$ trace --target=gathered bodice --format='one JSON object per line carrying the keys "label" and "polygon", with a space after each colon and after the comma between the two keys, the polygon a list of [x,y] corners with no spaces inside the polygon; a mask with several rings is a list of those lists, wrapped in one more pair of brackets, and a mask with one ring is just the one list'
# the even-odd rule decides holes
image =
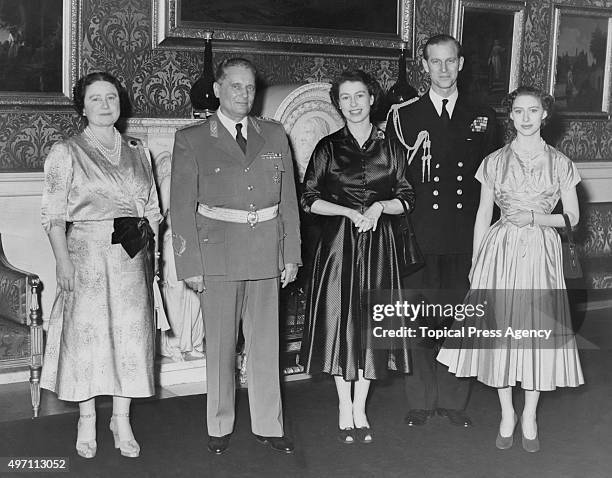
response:
{"label": "gathered bodice", "polygon": [[577,168],[571,160],[551,146],[545,144],[543,151],[532,156],[517,153],[512,143],[490,154],[483,162],[476,175],[477,179],[494,190],[495,200],[501,211],[502,222],[507,213],[518,210],[530,210],[547,214],[551,213],[560,198],[562,191],[572,188],[581,180]]}

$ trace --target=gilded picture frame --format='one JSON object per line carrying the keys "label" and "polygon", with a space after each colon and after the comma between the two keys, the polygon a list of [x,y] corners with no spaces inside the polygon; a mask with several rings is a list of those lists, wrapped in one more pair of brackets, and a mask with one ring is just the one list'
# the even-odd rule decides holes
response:
{"label": "gilded picture frame", "polygon": [[[15,0],[20,2],[19,20],[5,18],[0,21],[6,31],[8,48],[6,56],[7,64],[12,61],[16,65],[12,68],[6,67],[6,71],[15,75],[24,75],[19,67],[23,66],[23,71],[28,73],[27,79],[38,76],[37,86],[33,87],[27,82],[24,88],[15,89],[15,78],[11,78],[4,82],[0,81],[0,104],[5,107],[18,106],[71,106],[72,89],[78,74],[80,15],[80,0],[58,0],[57,10],[42,8],[33,0]],[[26,32],[34,30],[39,31],[42,23],[51,24],[45,35],[39,34],[36,41],[30,42]],[[55,80],[48,87],[44,83],[50,76]],[[28,22],[37,21],[36,27],[28,28]],[[53,48],[48,47],[51,41]],[[61,41],[61,46],[56,44]],[[52,62],[47,61],[52,57]]]}
{"label": "gilded picture frame", "polygon": [[[338,56],[395,56],[403,41],[413,56],[415,48],[415,0],[384,0],[395,6],[392,33],[388,21],[385,25],[388,31],[357,31],[349,21],[337,28],[321,28],[321,20],[317,20],[317,10],[329,13],[330,1],[312,2],[307,7],[311,9],[310,20],[303,20],[303,25],[287,24],[298,21],[298,15],[278,16],[278,7],[296,8],[300,2],[275,3],[274,13],[253,21],[249,15],[235,17],[237,11],[252,9],[265,12],[264,4],[270,3],[274,0],[238,0],[232,3],[231,13],[221,0],[211,0],[217,8],[207,1],[206,8],[215,14],[214,18],[193,18],[188,21],[181,16],[185,2],[196,2],[196,0],[152,0],[152,48],[201,49],[202,41],[207,31],[214,31],[215,48],[222,51],[235,52],[251,51],[292,54],[314,53]],[[378,0],[361,0],[357,2],[373,16],[381,9]],[[360,19],[367,27],[370,17],[361,15]],[[334,14],[334,18],[345,18]],[[224,16],[224,8],[229,12]],[[282,17],[286,20],[275,20]]]}
{"label": "gilded picture frame", "polygon": [[525,2],[519,1],[498,2],[479,0],[453,0],[451,18],[451,34],[462,43],[464,59],[464,67],[459,79],[459,88],[477,100],[494,108],[499,111],[504,97],[520,85],[521,54],[523,47],[523,35],[525,20]]}
{"label": "gilded picture frame", "polygon": [[548,77],[548,92],[555,97],[555,110],[563,116],[609,116],[611,111],[612,93],[612,13],[609,8],[577,8],[553,3],[549,72]]}

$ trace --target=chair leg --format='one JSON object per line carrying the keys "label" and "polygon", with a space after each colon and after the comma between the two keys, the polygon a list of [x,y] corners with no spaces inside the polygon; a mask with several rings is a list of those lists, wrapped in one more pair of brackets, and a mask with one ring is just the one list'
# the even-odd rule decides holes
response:
{"label": "chair leg", "polygon": [[37,418],[39,416],[40,402],[41,397],[40,380],[40,369],[30,368],[30,386],[31,398],[33,410],[33,418]]}
{"label": "chair leg", "polygon": [[41,393],[40,388],[40,378],[43,360],[43,330],[41,313],[38,300],[38,289],[40,285],[40,279],[35,276],[30,278],[31,294],[30,314],[29,318],[30,326],[31,351],[30,372],[30,387],[33,412],[33,418],[37,418],[39,414]]}

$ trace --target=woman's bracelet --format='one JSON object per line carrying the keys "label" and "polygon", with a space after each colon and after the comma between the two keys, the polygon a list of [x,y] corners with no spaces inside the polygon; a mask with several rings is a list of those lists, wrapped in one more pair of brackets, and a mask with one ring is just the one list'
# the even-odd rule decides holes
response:
{"label": "woman's bracelet", "polygon": [[529,211],[531,212],[531,224],[530,224],[532,228],[534,225],[534,212],[533,210]]}

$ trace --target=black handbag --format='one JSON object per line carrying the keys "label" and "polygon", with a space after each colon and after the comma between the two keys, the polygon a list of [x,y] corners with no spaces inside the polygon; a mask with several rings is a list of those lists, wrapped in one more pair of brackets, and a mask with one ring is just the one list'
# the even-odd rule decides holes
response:
{"label": "black handbag", "polygon": [[425,259],[418,245],[409,213],[404,200],[399,199],[405,212],[397,218],[395,232],[395,239],[400,275],[404,276],[412,274],[421,268],[425,265]]}
{"label": "black handbag", "polygon": [[583,277],[583,272],[578,256],[572,230],[568,216],[564,213],[563,215],[565,223],[565,233],[566,241],[562,241],[563,270],[565,278],[570,279],[577,279]]}

